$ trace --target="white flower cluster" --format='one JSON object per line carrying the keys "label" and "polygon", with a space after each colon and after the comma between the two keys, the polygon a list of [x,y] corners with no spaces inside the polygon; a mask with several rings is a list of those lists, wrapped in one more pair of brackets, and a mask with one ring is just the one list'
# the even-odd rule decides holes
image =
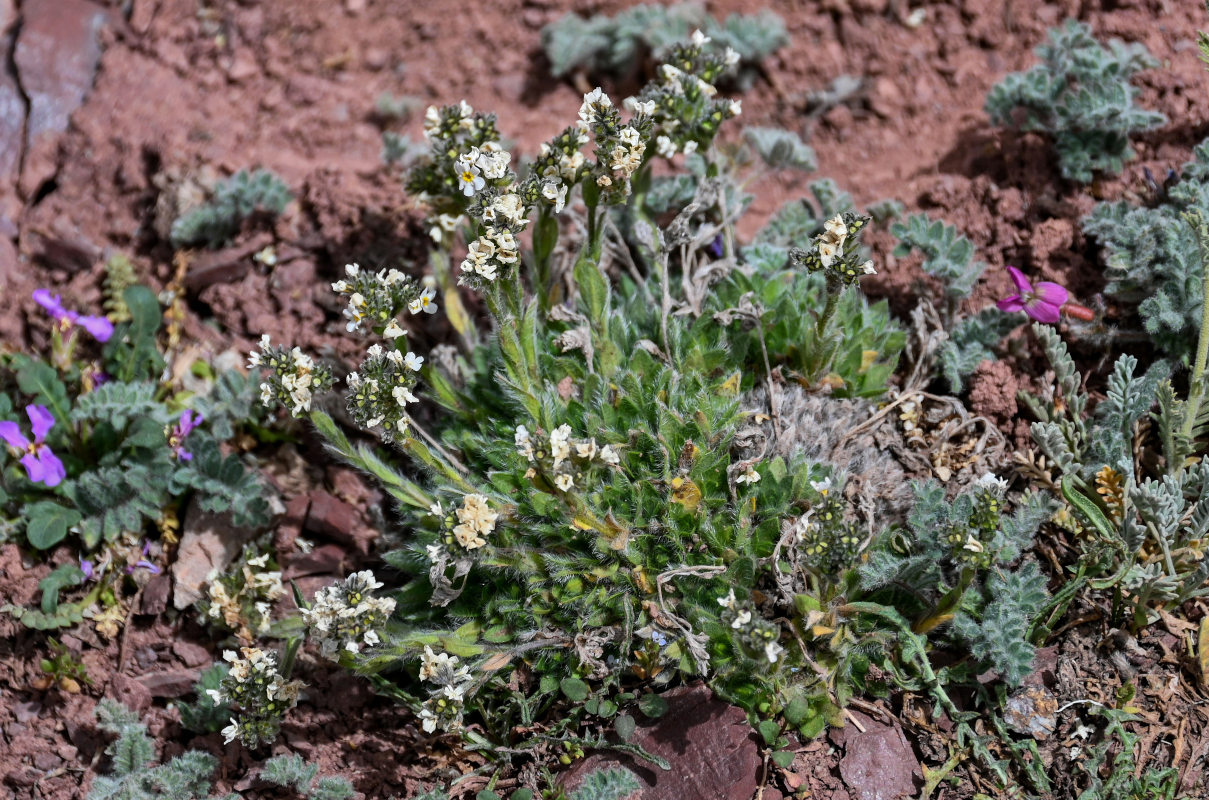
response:
{"label": "white flower cluster", "polygon": [[285,714],[296,705],[303,684],[299,681],[288,681],[279,673],[276,654],[253,647],[243,647],[240,652],[224,651],[223,657],[230,665],[228,674],[223,680],[219,690],[206,690],[215,703],[232,706],[236,714],[222,731],[225,740],[228,744],[238,738],[248,747],[255,747],[262,743],[271,743],[276,737]]}
{"label": "white flower cluster", "polygon": [[614,467],[620,463],[620,456],[612,445],[598,446],[595,438],[583,439],[571,439],[572,428],[564,423],[546,436],[539,430],[532,433],[523,425],[516,426],[514,441],[518,453],[526,458],[532,465],[526,473],[526,478],[533,478],[541,471],[561,492],[570,491],[575,485],[585,485],[584,470],[592,466]]}
{"label": "white flower cluster", "polygon": [[345,328],[350,332],[361,330],[364,323],[368,327],[386,325],[384,335],[391,339],[407,333],[398,324],[395,316],[405,307],[413,314],[424,312],[431,314],[438,310],[435,303],[436,291],[431,287],[421,289],[414,280],[396,269],[381,270],[376,273],[361,270],[359,264],[353,263],[345,266],[346,277],[331,284],[332,290],[339,294],[348,296],[348,304],[343,313],[348,320]]}
{"label": "white flower cluster", "polygon": [[479,146],[473,146],[466,152],[459,155],[455,162],[458,187],[466,197],[471,197],[486,186],[486,180],[500,180],[506,178],[511,160],[511,154],[502,148],[498,142],[486,142]]}
{"label": "white flower cluster", "polygon": [[473,273],[488,281],[493,281],[497,278],[499,267],[515,264],[519,259],[519,246],[513,234],[506,229],[489,226],[483,235],[469,245],[467,257],[462,261],[460,266],[463,274]]}
{"label": "white flower cluster", "polygon": [[435,685],[430,698],[424,704],[420,712],[421,724],[425,732],[434,733],[439,725],[445,731],[457,730],[461,724],[465,689],[472,679],[466,666],[459,666],[459,658],[447,653],[436,653],[426,644],[421,661],[419,679]]}
{"label": "white flower cluster", "polygon": [[256,557],[247,557],[238,572],[211,582],[208,592],[208,605],[206,612],[209,618],[236,632],[237,637],[245,641],[251,641],[254,636],[266,634],[271,621],[271,603],[285,595],[280,570],[265,570],[270,556],[266,553]]}
{"label": "white flower cluster", "polygon": [[430,140],[435,136],[441,133],[447,134],[455,130],[469,131],[473,125],[473,108],[463,99],[458,105],[441,109],[434,105],[427,108],[423,127],[423,134],[426,140]]}
{"label": "white flower cluster", "polygon": [[297,347],[288,351],[270,346],[270,335],[266,334],[261,337],[259,349],[249,352],[249,368],[266,368],[272,371],[267,380],[260,385],[262,404],[269,408],[277,402],[289,407],[293,417],[310,410],[314,393],[329,388],[332,384],[332,376],[329,368],[317,364]]}
{"label": "white flower cluster", "polygon": [[358,653],[363,645],[373,646],[379,643],[379,632],[395,609],[396,603],[394,599],[373,596],[372,592],[384,585],[375,579],[373,571],[365,570],[350,575],[346,578],[318,591],[310,608],[301,611],[310,632],[318,641],[323,655],[337,661],[341,652]]}
{"label": "white flower cluster", "polygon": [[738,602],[732,587],[727,596],[717,599],[723,610],[721,617],[722,622],[736,632],[735,636],[744,650],[762,653],[770,664],[775,664],[785,649],[776,641],[779,637],[779,627],[753,616],[753,612]]}
{"label": "white flower cluster", "polygon": [[367,355],[357,371],[350,373],[346,380],[348,386],[347,409],[357,424],[367,428],[382,428],[386,438],[392,441],[397,436],[406,436],[411,421],[405,406],[419,401],[412,391],[417,382],[416,376],[425,359],[410,351],[405,353],[393,347],[387,348],[375,343],[367,351]]}

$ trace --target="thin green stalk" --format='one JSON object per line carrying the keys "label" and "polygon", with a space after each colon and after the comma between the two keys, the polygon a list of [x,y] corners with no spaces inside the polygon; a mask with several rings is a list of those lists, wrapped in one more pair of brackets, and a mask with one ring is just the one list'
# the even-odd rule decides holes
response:
{"label": "thin green stalk", "polygon": [[1191,438],[1196,425],[1204,395],[1206,362],[1209,358],[1209,228],[1200,212],[1184,214],[1185,220],[1192,226],[1197,238],[1201,257],[1202,279],[1202,312],[1197,350],[1191,375],[1185,417],[1181,432],[1185,438]]}

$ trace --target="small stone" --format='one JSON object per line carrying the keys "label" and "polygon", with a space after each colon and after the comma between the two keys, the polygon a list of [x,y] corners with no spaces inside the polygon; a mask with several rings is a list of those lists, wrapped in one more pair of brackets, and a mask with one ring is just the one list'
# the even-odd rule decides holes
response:
{"label": "small stone", "polygon": [[196,257],[190,268],[185,281],[186,287],[192,291],[199,291],[215,283],[229,283],[240,280],[247,275],[254,265],[252,258],[256,252],[273,243],[273,235],[264,231],[240,243],[219,250],[203,252]]}
{"label": "small stone", "polygon": [[377,537],[377,531],[371,529],[362,524],[356,508],[325,491],[320,490],[310,493],[311,502],[305,529],[309,531],[347,545],[352,545],[361,553],[368,554],[371,542]]}
{"label": "small stone", "polygon": [[48,772],[58,767],[63,763],[63,759],[53,752],[44,751],[34,754],[34,766],[43,771]]}
{"label": "small stone", "polygon": [[192,642],[181,640],[175,640],[172,645],[172,651],[187,667],[198,667],[212,662],[212,657],[209,651],[204,647]]}
{"label": "small stone", "polygon": [[4,781],[12,786],[19,787],[33,787],[43,775],[37,769],[27,766],[23,766],[12,770],[5,775]]}
{"label": "small stone", "polygon": [[840,774],[855,800],[904,800],[915,796],[922,783],[922,774],[918,760],[899,726],[884,723],[857,711],[849,711],[853,718],[863,727],[864,731],[851,724],[829,733],[829,738],[844,749],[844,755],[840,762]]}
{"label": "small stone", "polygon": [[140,712],[149,708],[152,702],[152,696],[148,688],[138,681],[124,675],[118,674],[113,677],[110,683],[108,695],[114,698],[133,711]]}
{"label": "small stone", "polygon": [[762,761],[754,733],[742,710],[719,700],[701,683],[668,691],[663,696],[669,705],[667,713],[658,719],[641,721],[629,741],[669,760],[672,770],[664,772],[624,754],[596,753],[579,762],[560,778],[563,789],[572,790],[594,769],[623,765],[635,773],[644,788],[633,800],[748,800],[756,794]]}
{"label": "small stone", "polygon": [[254,537],[255,530],[232,525],[229,515],[218,515],[202,511],[192,503],[186,512],[181,539],[173,568],[173,606],[180,611],[188,608],[202,598],[202,587],[223,571],[241,551],[244,545]]}
{"label": "small stone", "polygon": [[152,647],[140,647],[135,650],[135,660],[141,669],[146,669],[152,664],[158,661],[158,655]]}
{"label": "small stone", "polygon": [[23,723],[36,719],[43,708],[42,703],[36,700],[27,701],[16,703],[13,707],[13,711],[17,720]]}
{"label": "small stone", "polygon": [[171,592],[171,579],[165,572],[152,576],[144,587],[141,595],[139,613],[145,615],[159,615],[166,610]]}
{"label": "small stone", "polygon": [[193,686],[199,679],[199,669],[174,669],[140,676],[138,680],[147,690],[152,698],[177,698],[192,692]]}
{"label": "small stone", "polygon": [[297,553],[284,561],[284,578],[289,579],[311,575],[335,575],[341,573],[346,553],[343,547],[333,544],[327,544],[314,548],[310,553]]}

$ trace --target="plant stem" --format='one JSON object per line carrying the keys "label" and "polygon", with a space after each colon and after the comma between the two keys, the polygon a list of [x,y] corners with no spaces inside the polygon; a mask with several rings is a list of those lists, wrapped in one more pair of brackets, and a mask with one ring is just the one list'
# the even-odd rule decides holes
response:
{"label": "plant stem", "polygon": [[1190,379],[1185,417],[1181,433],[1191,439],[1204,395],[1206,362],[1209,357],[1209,227],[1203,217],[1199,213],[1184,216],[1193,228],[1197,238],[1201,257],[1202,279],[1202,311],[1197,351]]}

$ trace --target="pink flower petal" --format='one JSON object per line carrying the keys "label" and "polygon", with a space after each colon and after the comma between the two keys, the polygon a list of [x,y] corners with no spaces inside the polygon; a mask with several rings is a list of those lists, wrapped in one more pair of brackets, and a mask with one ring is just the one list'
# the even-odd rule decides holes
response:
{"label": "pink flower petal", "polygon": [[1020,294],[1012,295],[997,302],[997,306],[1001,311],[1008,312],[1018,312],[1024,310],[1026,304]]}
{"label": "pink flower petal", "polygon": [[0,438],[12,447],[19,450],[24,450],[30,443],[28,439],[22,434],[17,423],[12,421],[4,421],[0,423]]}
{"label": "pink flower petal", "polygon": [[1013,266],[1007,266],[1006,268],[1019,293],[1024,294],[1030,294],[1033,290],[1033,286],[1029,280],[1021,270]]}
{"label": "pink flower petal", "polygon": [[1055,283],[1044,281],[1039,283],[1035,286],[1034,295],[1038,300],[1060,307],[1069,299],[1069,292],[1063,287]]}
{"label": "pink flower petal", "polygon": [[1048,324],[1053,324],[1058,322],[1060,318],[1060,307],[1037,299],[1033,299],[1028,302],[1025,307],[1025,311],[1028,316],[1037,321]]}
{"label": "pink flower petal", "polygon": [[35,442],[40,442],[44,441],[46,434],[55,425],[55,419],[49,410],[45,407],[40,405],[31,404],[26,406],[26,411],[31,423]]}

